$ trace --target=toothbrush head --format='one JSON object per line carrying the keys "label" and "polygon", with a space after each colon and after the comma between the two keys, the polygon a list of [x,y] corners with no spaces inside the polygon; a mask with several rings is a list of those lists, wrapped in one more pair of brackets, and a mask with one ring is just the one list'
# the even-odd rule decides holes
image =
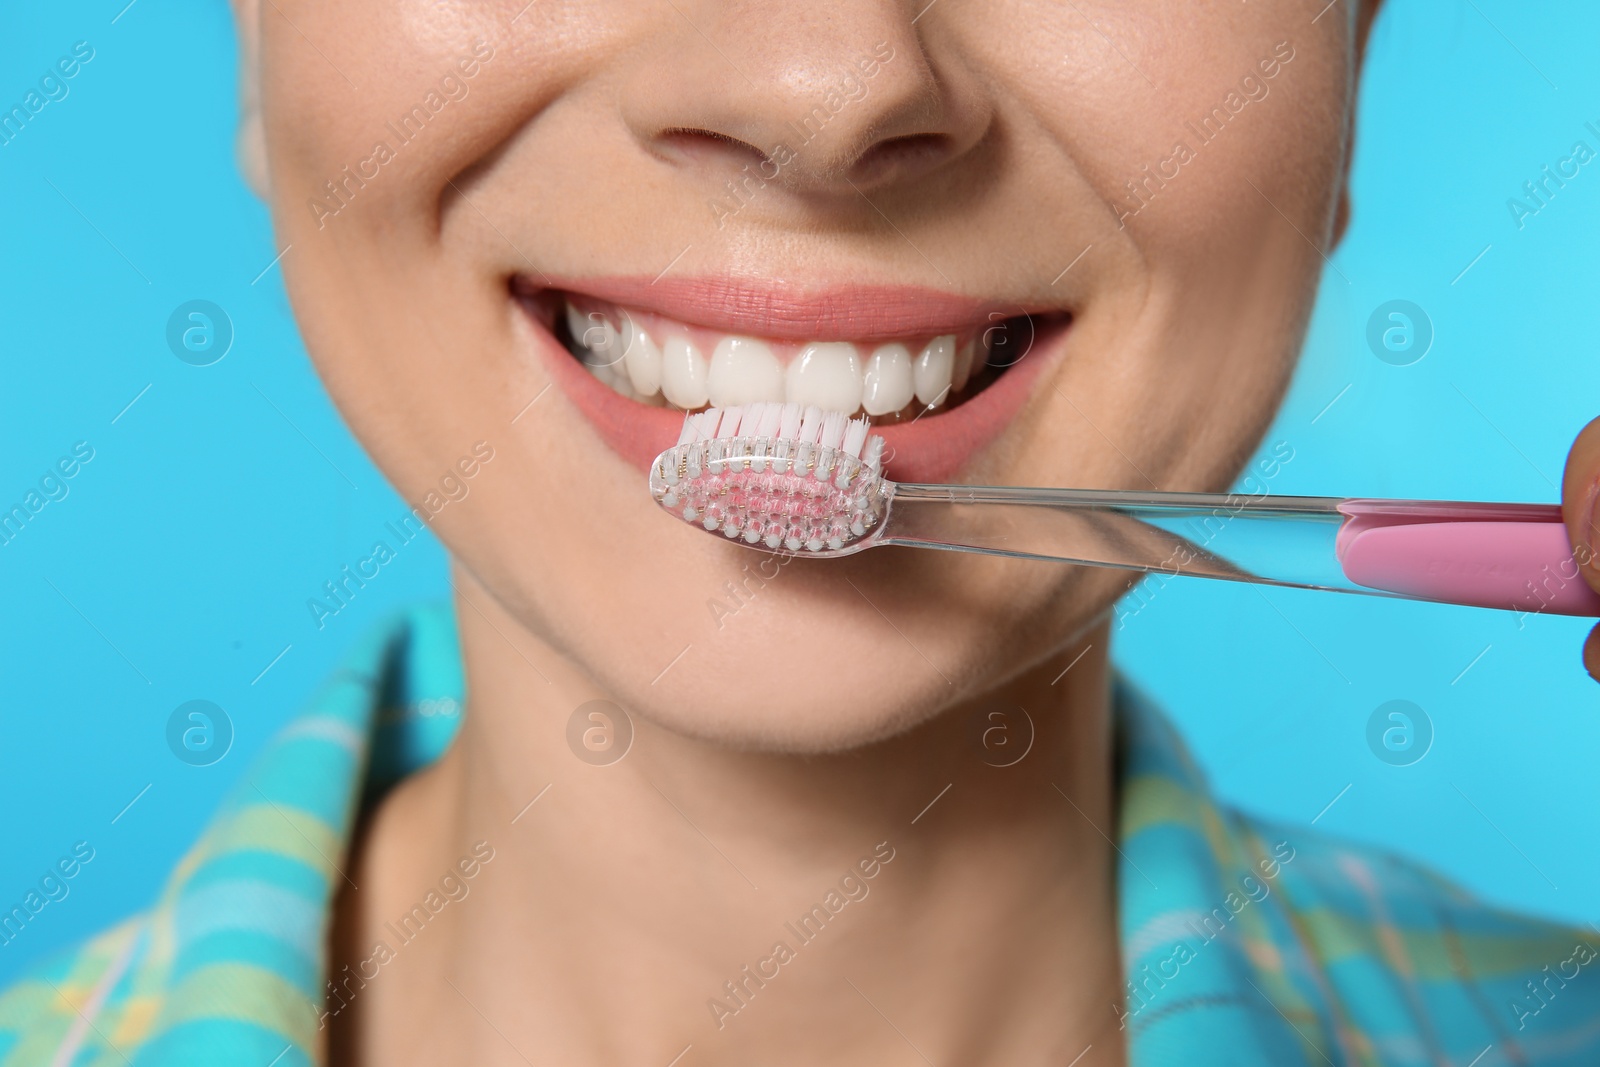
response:
{"label": "toothbrush head", "polygon": [[894,487],[881,473],[884,438],[870,433],[869,421],[798,404],[756,403],[687,414],[678,444],[662,453],[652,465],[649,484],[653,498],[665,509],[683,520],[751,546],[782,554],[828,557],[846,555],[871,546],[885,518]]}

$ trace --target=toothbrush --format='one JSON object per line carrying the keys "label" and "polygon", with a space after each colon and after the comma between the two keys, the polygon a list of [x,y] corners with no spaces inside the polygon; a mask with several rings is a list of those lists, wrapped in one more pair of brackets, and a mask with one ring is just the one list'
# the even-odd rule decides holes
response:
{"label": "toothbrush", "polygon": [[1600,597],[1583,580],[1556,505],[894,483],[882,474],[884,438],[871,433],[869,421],[796,404],[757,403],[687,414],[679,442],[659,455],[650,470],[650,493],[661,506],[683,520],[754,548],[791,555],[833,559],[880,546],[903,546],[1430,601],[1538,613],[1600,617]]}

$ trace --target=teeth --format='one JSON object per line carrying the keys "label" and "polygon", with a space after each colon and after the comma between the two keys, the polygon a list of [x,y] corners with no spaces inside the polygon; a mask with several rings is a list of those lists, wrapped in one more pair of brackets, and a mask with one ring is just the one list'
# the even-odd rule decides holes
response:
{"label": "teeth", "polygon": [[568,302],[565,307],[565,319],[567,328],[572,337],[581,344],[586,330],[591,324],[584,314]]}
{"label": "teeth", "polygon": [[622,357],[621,339],[615,327],[601,313],[593,312],[586,315],[569,305],[566,311],[568,328],[574,338],[585,350],[584,361],[592,367],[608,367],[620,362]]}
{"label": "teeth", "polygon": [[687,337],[670,337],[665,342],[662,353],[661,384],[662,391],[668,402],[680,408],[691,409],[702,406],[708,401],[708,371],[706,359]]}
{"label": "teeth", "polygon": [[977,338],[970,338],[956,350],[952,374],[952,393],[958,393],[964,389],[969,380],[974,367],[977,349]]}
{"label": "teeth", "polygon": [[870,415],[882,415],[902,410],[910,403],[914,395],[912,362],[909,350],[904,344],[892,343],[883,345],[876,349],[868,360],[863,377],[862,407]]}
{"label": "teeth", "polygon": [[954,335],[944,335],[931,340],[918,356],[913,369],[913,379],[916,398],[924,405],[931,406],[944,403],[951,389],[955,347]]}
{"label": "teeth", "polygon": [[856,345],[846,342],[814,342],[805,346],[787,369],[785,398],[787,402],[813,406],[847,415],[854,414],[861,405],[863,388],[860,360]]}
{"label": "teeth", "polygon": [[658,392],[662,379],[662,350],[646,332],[624,314],[624,334],[626,341],[623,362],[634,391],[642,396],[648,397]]}
{"label": "teeth", "polygon": [[760,341],[742,337],[728,336],[719,341],[711,359],[708,382],[709,399],[713,406],[723,407],[760,402],[781,401],[785,400],[783,369],[768,345]]}
{"label": "teeth", "polygon": [[598,380],[625,396],[653,406],[671,405],[688,411],[706,406],[729,408],[756,404],[799,405],[801,409],[850,416],[862,411],[871,416],[887,416],[904,410],[915,400],[928,407],[947,407],[950,395],[966,387],[980,364],[986,346],[980,337],[968,337],[958,347],[956,335],[937,336],[916,352],[901,341],[877,345],[866,358],[857,344],[841,341],[812,341],[796,349],[780,343],[781,356],[770,343],[749,337],[728,335],[718,338],[709,358],[695,339],[705,333],[614,308],[609,312],[585,311],[567,302],[563,317],[580,359]]}

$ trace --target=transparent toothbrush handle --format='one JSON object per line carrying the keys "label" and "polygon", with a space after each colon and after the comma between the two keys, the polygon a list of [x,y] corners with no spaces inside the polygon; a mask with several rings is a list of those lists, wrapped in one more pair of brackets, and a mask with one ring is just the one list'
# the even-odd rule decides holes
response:
{"label": "transparent toothbrush handle", "polygon": [[1336,539],[1346,516],[1337,510],[1339,498],[1255,497],[1218,494],[1139,494],[1114,491],[972,486],[943,486],[897,483],[880,544],[975,552],[1000,556],[1308,588],[1370,592],[1345,577],[1335,556]]}
{"label": "transparent toothbrush handle", "polygon": [[1177,493],[916,484],[896,484],[880,543],[1161,573],[1558,614],[1600,616],[1600,598],[1579,575],[1555,505]]}

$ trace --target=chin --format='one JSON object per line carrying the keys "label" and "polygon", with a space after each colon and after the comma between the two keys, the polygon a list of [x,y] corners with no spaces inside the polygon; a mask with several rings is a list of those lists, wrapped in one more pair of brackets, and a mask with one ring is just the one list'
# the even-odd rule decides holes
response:
{"label": "chin", "polygon": [[[1029,583],[1014,560],[972,584],[989,594],[963,600],[947,573],[936,590],[920,582],[908,550],[884,549],[875,567],[862,559],[793,561],[763,587],[753,584],[736,560],[711,561],[706,580],[744,573],[745,601],[730,613],[714,612],[705,603],[733,604],[732,596],[706,597],[676,619],[687,625],[676,649],[646,666],[616,652],[603,638],[573,649],[579,661],[593,665],[600,686],[637,716],[675,733],[735,749],[794,754],[822,754],[859,748],[905,733],[961,706],[970,704],[1060,649],[1100,618],[1110,598],[1083,589],[1030,604]],[[624,609],[598,621],[629,635],[638,631],[638,612]]]}

